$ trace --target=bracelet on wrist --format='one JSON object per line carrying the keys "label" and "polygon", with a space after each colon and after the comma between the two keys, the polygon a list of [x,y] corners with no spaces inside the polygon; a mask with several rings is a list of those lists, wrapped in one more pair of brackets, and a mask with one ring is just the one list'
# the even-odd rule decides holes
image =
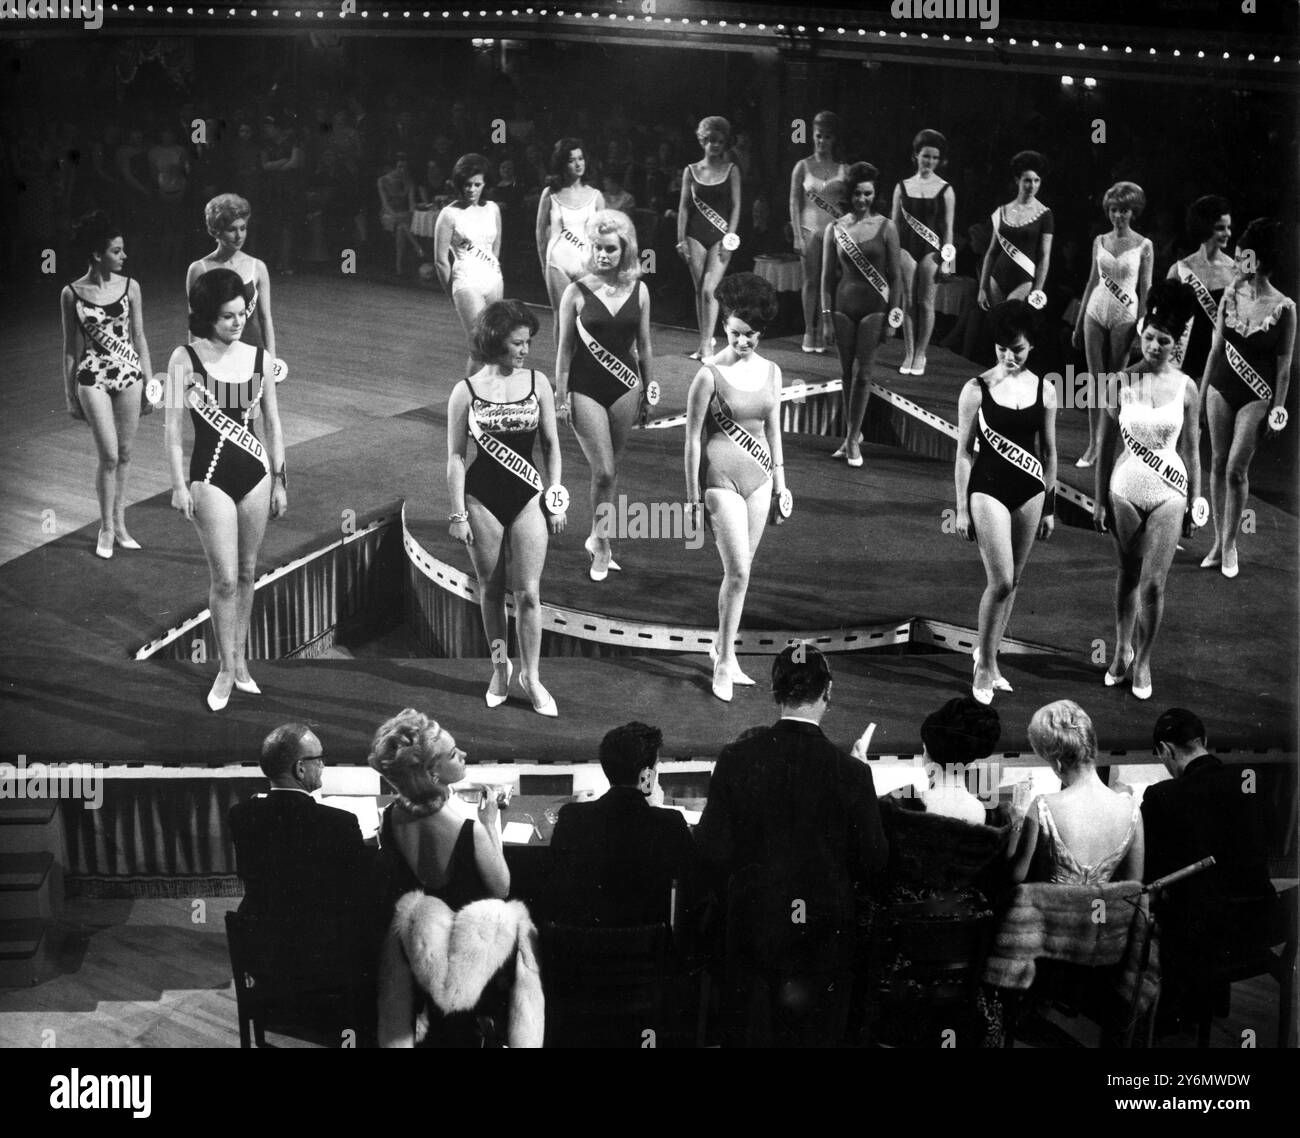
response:
{"label": "bracelet on wrist", "polygon": [[468,522],[469,516],[467,511],[462,511],[449,514],[448,519],[449,523],[464,522]]}
{"label": "bracelet on wrist", "polygon": [[283,487],[287,490],[287,466],[282,463],[279,469],[275,473],[275,479],[281,483]]}
{"label": "bracelet on wrist", "polygon": [[1043,517],[1054,517],[1055,513],[1055,499],[1056,497],[1055,490],[1049,490],[1046,494],[1042,513]]}

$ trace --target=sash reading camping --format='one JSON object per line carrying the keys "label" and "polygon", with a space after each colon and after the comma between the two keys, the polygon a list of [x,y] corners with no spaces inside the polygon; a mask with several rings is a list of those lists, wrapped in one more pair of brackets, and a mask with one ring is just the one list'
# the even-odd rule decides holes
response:
{"label": "sash reading camping", "polygon": [[1225,341],[1226,358],[1231,368],[1238,376],[1255,394],[1258,399],[1271,399],[1273,393],[1270,385],[1245,359],[1231,343]]}
{"label": "sash reading camping", "polygon": [[933,247],[936,252],[940,251],[941,244],[938,235],[921,221],[909,213],[904,206],[900,206],[901,213],[905,221],[921,238]]}
{"label": "sash reading camping", "polygon": [[1188,495],[1188,476],[1173,462],[1165,458],[1137,440],[1125,425],[1121,424],[1120,431],[1125,446],[1134,457],[1145,464],[1173,489],[1184,497]]}
{"label": "sash reading camping", "polygon": [[837,225],[833,228],[835,239],[841,250],[863,277],[872,285],[885,301],[889,302],[889,291],[888,284],[883,276],[864,256],[858,243],[841,227]]}
{"label": "sash reading camping", "polygon": [[140,360],[137,351],[131,343],[115,335],[105,326],[86,322],[83,318],[79,318],[84,334],[119,362],[137,371],[140,369]]}
{"label": "sash reading camping", "polygon": [[715,424],[730,440],[759,465],[765,475],[770,477],[772,472],[772,462],[771,457],[765,445],[746,430],[726,412],[721,397],[716,394],[710,404],[710,413]]}
{"label": "sash reading camping", "polygon": [[806,196],[810,203],[833,219],[838,219],[842,216],[844,211],[838,206],[830,202],[814,189],[807,189]]}
{"label": "sash reading camping", "polygon": [[1027,450],[989,426],[981,408],[978,414],[978,419],[982,437],[993,452],[1042,483],[1044,482],[1044,472],[1040,460]]}
{"label": "sash reading camping", "polygon": [[695,206],[704,219],[724,236],[728,233],[728,223],[721,215],[697,195],[695,185],[692,180],[691,192],[692,200]]}
{"label": "sash reading camping", "polygon": [[1024,251],[1007,239],[1002,233],[999,224],[995,231],[997,239],[1004,253],[1024,272],[1033,280],[1036,270],[1035,264]]}
{"label": "sash reading camping", "polygon": [[620,358],[597,341],[584,326],[582,321],[579,317],[576,322],[577,329],[582,342],[595,360],[615,379],[630,391],[635,390],[640,382],[637,373]]}
{"label": "sash reading camping", "polygon": [[[223,412],[214,394],[196,378],[190,379],[188,401],[190,408],[222,437],[218,447],[227,442],[241,449],[268,469],[265,451],[260,441],[246,425],[253,409],[259,405],[264,379],[259,374],[257,390],[243,420],[232,418]],[[214,463],[217,456],[214,452]]]}
{"label": "sash reading camping", "polygon": [[538,472],[529,461],[507,444],[495,436],[484,431],[479,424],[471,402],[468,414],[468,424],[471,435],[481,452],[499,464],[506,472],[520,480],[536,492],[540,493],[543,489],[542,481]]}

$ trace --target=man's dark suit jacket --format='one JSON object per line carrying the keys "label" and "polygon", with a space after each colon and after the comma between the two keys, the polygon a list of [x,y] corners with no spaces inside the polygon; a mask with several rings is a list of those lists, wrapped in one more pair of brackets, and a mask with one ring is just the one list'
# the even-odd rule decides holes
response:
{"label": "man's dark suit jacket", "polygon": [[597,801],[568,804],[561,809],[550,843],[552,867],[541,909],[549,920],[575,925],[620,925],[647,924],[668,920],[671,882],[679,881],[679,907],[695,894],[697,855],[686,821],[677,810],[652,807],[637,787],[613,787]]}
{"label": "man's dark suit jacket", "polygon": [[728,889],[728,953],[738,952],[762,967],[797,967],[828,964],[824,949],[832,942],[838,942],[830,955],[842,961],[855,914],[854,889],[886,864],[888,851],[870,768],[840,751],[815,724],[785,718],[766,731],[723,750],[714,768],[705,812],[695,835],[701,854]]}

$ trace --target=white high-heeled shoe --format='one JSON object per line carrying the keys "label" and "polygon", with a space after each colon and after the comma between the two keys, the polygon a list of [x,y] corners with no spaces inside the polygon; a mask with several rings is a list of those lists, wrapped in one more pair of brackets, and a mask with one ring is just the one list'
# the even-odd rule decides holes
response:
{"label": "white high-heeled shoe", "polygon": [[224,697],[216,695],[217,684],[220,682],[221,674],[219,673],[207,695],[206,700],[208,707],[214,712],[218,712],[222,710],[227,706],[230,696],[229,690]]}
{"label": "white high-heeled shoe", "polygon": [[507,659],[507,673],[504,693],[499,695],[494,693],[491,685],[496,682],[495,665],[493,678],[485,695],[485,701],[488,708],[495,708],[506,702],[509,696],[509,689],[513,674],[513,663]]}
{"label": "white high-heeled shoe", "polygon": [[[1015,690],[1012,686],[1002,675],[997,675],[994,680],[992,686],[993,689],[1010,693]],[[978,671],[980,656],[980,651],[977,646],[973,651],[974,668]]]}
{"label": "white high-heeled shoe", "polygon": [[104,559],[109,559],[113,556],[114,542],[114,533],[110,530],[99,529],[96,547],[96,555]]}
{"label": "white high-heeled shoe", "polygon": [[584,543],[584,548],[588,553],[591,559],[591,565],[589,569],[589,575],[592,580],[597,582],[604,581],[610,571],[621,571],[621,567],[610,554],[603,567],[598,564],[600,560],[599,553],[599,547],[595,543],[595,536],[590,534]]}
{"label": "white high-heeled shoe", "polygon": [[[741,670],[737,662],[730,670],[730,679],[733,684],[744,686],[754,686],[756,682]],[[715,669],[718,662],[718,656],[716,646],[711,646],[709,650],[709,657]]]}
{"label": "white high-heeled shoe", "polygon": [[531,687],[527,680],[521,677],[521,687],[532,704],[533,710],[540,715],[547,717],[558,717],[558,709],[555,701],[549,692],[545,693],[544,699],[539,702],[532,692]]}

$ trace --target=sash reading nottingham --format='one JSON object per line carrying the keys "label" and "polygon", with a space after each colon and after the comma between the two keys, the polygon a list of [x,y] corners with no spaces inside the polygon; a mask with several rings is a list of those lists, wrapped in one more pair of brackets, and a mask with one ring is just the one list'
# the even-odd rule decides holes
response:
{"label": "sash reading nottingham", "polygon": [[716,395],[710,405],[710,413],[716,425],[731,441],[760,466],[766,476],[770,477],[772,472],[772,462],[771,457],[764,443],[748,432],[727,413],[720,396]]}
{"label": "sash reading nottingham", "polygon": [[1145,464],[1173,489],[1185,498],[1188,494],[1188,479],[1186,473],[1174,462],[1164,457],[1136,439],[1125,425],[1121,424],[1120,431],[1125,446],[1134,457]]}
{"label": "sash reading nottingham", "polygon": [[593,358],[615,379],[630,391],[635,390],[639,383],[639,377],[635,371],[616,355],[597,341],[584,326],[580,317],[575,323],[581,340]]}
{"label": "sash reading nottingham", "polygon": [[480,451],[497,463],[508,473],[528,486],[534,491],[540,493],[543,488],[539,473],[528,460],[499,438],[482,430],[471,403],[468,415],[468,425],[472,436]]}
{"label": "sash reading nottingham", "polygon": [[1225,352],[1228,364],[1243,382],[1256,394],[1257,398],[1265,400],[1271,399],[1273,393],[1270,385],[1249,363],[1231,343],[1225,342]]}
{"label": "sash reading nottingham", "polygon": [[838,245],[848,259],[865,279],[872,285],[885,301],[889,302],[889,291],[887,282],[881,273],[864,256],[858,243],[841,227],[835,226],[833,231]]}
{"label": "sash reading nottingham", "polygon": [[1027,450],[989,426],[981,408],[978,413],[978,420],[983,441],[989,445],[993,452],[1045,485],[1043,466],[1039,459]]}

